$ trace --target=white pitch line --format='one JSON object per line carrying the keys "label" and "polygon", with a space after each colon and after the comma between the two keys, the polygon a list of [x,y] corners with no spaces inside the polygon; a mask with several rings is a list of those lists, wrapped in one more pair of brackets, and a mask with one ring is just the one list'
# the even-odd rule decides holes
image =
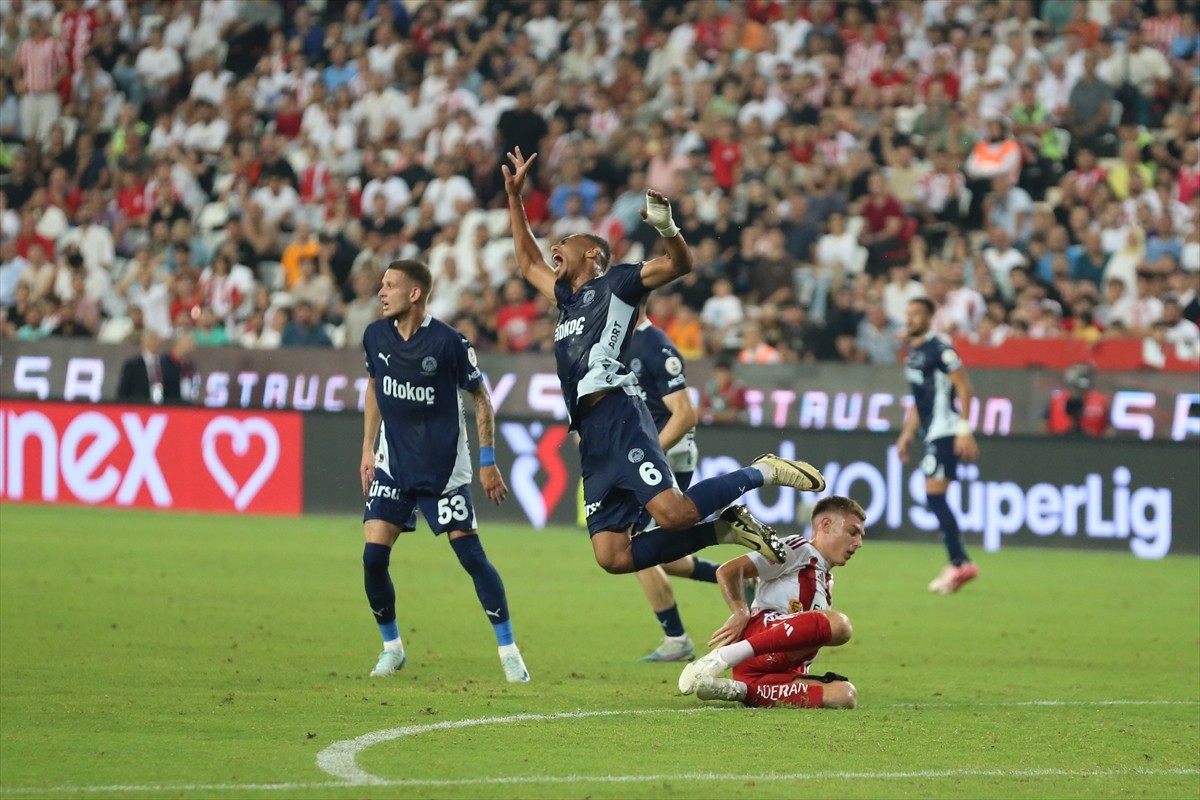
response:
{"label": "white pitch line", "polygon": [[[611,775],[523,776],[457,779],[376,779],[369,785],[377,787],[451,787],[487,785],[565,784],[712,781],[762,782],[789,781],[939,779],[979,777],[991,778],[1157,776],[1200,776],[1200,769],[1186,768],[1151,769],[1131,768],[1102,770],[1032,769],[1023,770],[975,769],[892,772],[856,772],[729,774],[711,772],[647,775]],[[78,787],[30,787],[0,788],[0,794],[40,794],[53,795],[79,793],[171,793],[193,791],[280,791],[321,789],[362,788],[363,784],[340,781],[306,783],[157,785],[125,785]]]}
{"label": "white pitch line", "polygon": [[[749,709],[704,706],[688,709],[657,709],[568,712],[553,714],[527,714],[448,721],[376,731],[353,739],[336,742],[318,753],[317,764],[340,781],[243,784],[130,785],[37,787],[0,787],[0,795],[120,793],[164,793],[198,791],[282,791],[349,788],[365,786],[396,787],[442,787],[488,785],[623,783],[666,781],[752,781],[924,779],[978,777],[1096,777],[1124,775],[1137,776],[1181,776],[1200,775],[1200,769],[1183,768],[1155,770],[1142,768],[1103,770],[1032,769],[1028,770],[961,770],[894,772],[848,772],[761,774],[690,773],[653,775],[547,776],[523,776],[457,779],[383,779],[366,772],[356,764],[357,754],[373,745],[407,736],[490,724],[666,713],[736,713]],[[875,707],[886,709],[912,709],[934,707],[1035,707],[1058,706],[1200,705],[1200,701],[1136,700],[1062,701],[1058,699],[987,704],[920,703],[915,702]]]}

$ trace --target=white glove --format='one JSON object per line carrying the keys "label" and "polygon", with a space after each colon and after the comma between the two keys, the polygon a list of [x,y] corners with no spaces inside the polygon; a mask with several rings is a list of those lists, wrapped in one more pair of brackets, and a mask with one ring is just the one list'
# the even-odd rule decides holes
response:
{"label": "white glove", "polygon": [[645,220],[657,230],[663,238],[672,238],[680,232],[673,221],[670,203],[665,200],[661,200],[647,194],[646,199],[646,213]]}

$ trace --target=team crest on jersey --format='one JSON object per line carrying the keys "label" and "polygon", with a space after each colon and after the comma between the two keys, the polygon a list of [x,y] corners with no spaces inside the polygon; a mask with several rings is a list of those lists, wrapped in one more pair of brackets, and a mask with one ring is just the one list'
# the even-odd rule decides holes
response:
{"label": "team crest on jersey", "polygon": [[467,357],[469,362],[472,367],[477,367],[478,365],[476,352],[474,348],[468,345],[467,352]]}
{"label": "team crest on jersey", "polygon": [[675,356],[669,356],[664,363],[664,368],[669,375],[677,376],[683,371],[683,365],[681,359]]}
{"label": "team crest on jersey", "polygon": [[643,450],[639,448],[634,448],[629,451],[628,456],[629,461],[634,464],[642,462],[645,458],[645,454]]}
{"label": "team crest on jersey", "polygon": [[590,305],[595,298],[595,294],[596,294],[594,289],[589,289],[584,292],[580,302],[584,305]]}
{"label": "team crest on jersey", "polygon": [[637,358],[632,358],[629,365],[631,371],[635,373],[640,375],[642,371],[642,364],[641,360]]}
{"label": "team crest on jersey", "polygon": [[421,365],[422,373],[428,375],[434,374],[436,372],[438,365],[437,359],[431,356],[427,356],[422,360]]}

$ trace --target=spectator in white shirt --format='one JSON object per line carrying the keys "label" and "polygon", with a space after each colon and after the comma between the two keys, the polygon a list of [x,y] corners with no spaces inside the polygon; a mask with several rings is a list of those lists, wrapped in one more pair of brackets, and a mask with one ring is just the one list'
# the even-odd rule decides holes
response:
{"label": "spectator in white shirt", "polygon": [[898,326],[904,326],[906,322],[907,307],[909,302],[914,299],[926,296],[925,288],[912,277],[910,268],[907,263],[900,263],[889,266],[889,279],[883,290],[882,305],[889,321]]}
{"label": "spectator in white shirt", "polygon": [[999,226],[994,226],[990,229],[989,238],[989,246],[982,251],[982,256],[993,279],[1004,294],[1011,297],[1012,291],[1010,276],[1011,271],[1017,267],[1025,267],[1028,263],[1026,257],[1013,246],[1010,236],[1005,229]]}
{"label": "spectator in white shirt", "polygon": [[562,23],[554,16],[550,14],[547,3],[543,0],[535,0],[530,7],[531,18],[525,23],[524,30],[532,42],[534,55],[544,63],[560,53],[560,41],[562,33]]}
{"label": "spectator in white shirt", "polygon": [[1155,325],[1157,336],[1162,343],[1189,348],[1195,348],[1200,347],[1200,328],[1194,322],[1183,318],[1179,300],[1176,295],[1170,293],[1162,303],[1162,315]]}
{"label": "spectator in white shirt", "polygon": [[185,130],[183,136],[183,146],[209,156],[218,156],[224,146],[230,130],[229,123],[219,116],[214,105],[208,101],[202,99],[195,102],[197,118]]}
{"label": "spectator in white shirt", "polygon": [[389,85],[395,77],[395,68],[397,59],[403,51],[403,46],[397,38],[393,27],[389,25],[378,25],[375,30],[374,43],[367,51],[367,56],[371,71],[382,76]]}
{"label": "spectator in white shirt", "polygon": [[291,230],[294,226],[296,214],[300,206],[300,197],[295,188],[285,180],[284,176],[278,172],[271,172],[266,177],[265,184],[254,192],[253,197],[263,211],[264,219],[269,223],[276,225],[285,230]]}
{"label": "spectator in white shirt", "polygon": [[221,107],[225,99],[226,90],[235,80],[233,73],[227,70],[222,70],[219,55],[215,52],[210,52],[203,57],[200,70],[193,79],[189,95],[192,99],[205,100],[215,106]]}
{"label": "spectator in white shirt", "polygon": [[733,285],[727,278],[721,277],[716,280],[712,287],[712,296],[705,301],[701,311],[700,318],[705,327],[712,335],[710,342],[714,351],[740,347],[738,331],[745,317],[741,301],[733,292]]}
{"label": "spectator in white shirt", "polygon": [[183,67],[182,61],[178,52],[164,43],[163,28],[155,26],[151,31],[149,43],[138,54],[135,64],[135,68],[150,98],[162,98],[180,78]]}
{"label": "spectator in white shirt", "polygon": [[390,174],[387,163],[379,159],[372,167],[373,178],[364,186],[361,198],[361,208],[366,209],[375,209],[374,197],[381,194],[385,199],[387,216],[396,217],[407,208],[411,199],[410,189],[406,181],[398,176]]}
{"label": "spectator in white shirt", "polygon": [[[476,199],[474,190],[469,180],[461,175],[454,174],[453,165],[448,158],[440,157],[434,163],[435,178],[429,182],[422,198],[423,203],[432,203],[434,208],[434,220],[440,228],[457,221],[475,205]],[[585,221],[584,228],[590,224]]]}

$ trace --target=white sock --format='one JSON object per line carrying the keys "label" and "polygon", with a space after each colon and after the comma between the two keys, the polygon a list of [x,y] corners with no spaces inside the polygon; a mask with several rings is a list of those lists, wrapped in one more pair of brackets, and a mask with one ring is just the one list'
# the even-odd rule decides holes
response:
{"label": "white sock", "polygon": [[668,634],[665,638],[670,641],[681,643],[685,643],[689,641],[689,636],[685,633],[679,636],[670,636]]}
{"label": "white sock", "polygon": [[746,641],[741,641],[721,647],[717,651],[718,655],[724,663],[731,667],[735,666],[746,660],[754,655],[753,647]]}
{"label": "white sock", "polygon": [[765,463],[757,463],[757,462],[749,466],[757,470],[762,474],[766,485],[770,485],[770,481],[772,477],[773,471],[771,467]]}
{"label": "white sock", "polygon": [[384,649],[400,653],[404,652],[403,644],[400,638],[384,642]]}
{"label": "white sock", "polygon": [[502,657],[509,654],[514,654],[519,655],[519,650],[515,643],[507,645],[502,645],[498,647],[499,655]]}

